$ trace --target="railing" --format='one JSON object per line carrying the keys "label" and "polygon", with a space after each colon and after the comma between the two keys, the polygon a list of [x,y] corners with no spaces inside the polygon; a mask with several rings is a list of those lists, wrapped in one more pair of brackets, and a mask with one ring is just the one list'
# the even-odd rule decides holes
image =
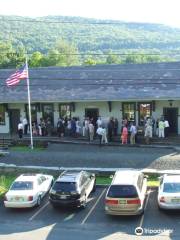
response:
{"label": "railing", "polygon": [[1,137],[0,140],[0,149],[4,149],[2,150],[7,149],[8,149],[9,145],[11,145],[12,139],[6,138],[5,137]]}

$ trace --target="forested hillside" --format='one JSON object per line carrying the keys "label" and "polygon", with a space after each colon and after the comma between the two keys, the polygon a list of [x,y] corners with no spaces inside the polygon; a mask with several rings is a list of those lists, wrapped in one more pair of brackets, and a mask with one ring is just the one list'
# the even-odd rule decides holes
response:
{"label": "forested hillside", "polygon": [[[4,50],[9,52],[14,51],[21,53],[24,52],[31,54],[38,51],[42,56],[50,53],[56,55],[61,52],[59,48],[57,51],[56,45],[61,41],[65,44],[70,46],[68,53],[78,57],[75,62],[79,64],[85,63],[90,64],[98,63],[104,61],[108,63],[120,62],[124,61],[129,62],[135,61],[133,55],[128,58],[117,54],[141,54],[148,55],[149,61],[156,60],[179,60],[180,40],[180,29],[179,29],[157,24],[137,23],[128,23],[115,21],[99,20],[74,17],[51,16],[38,18],[32,18],[12,16],[0,16],[0,51]],[[152,54],[160,54],[158,55],[150,55]],[[48,65],[47,60],[45,65]],[[7,49],[7,44],[9,45]]]}

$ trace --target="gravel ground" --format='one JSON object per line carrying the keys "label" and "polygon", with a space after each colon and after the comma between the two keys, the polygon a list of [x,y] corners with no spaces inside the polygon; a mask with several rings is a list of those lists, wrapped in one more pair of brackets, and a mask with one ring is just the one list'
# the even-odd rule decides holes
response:
{"label": "gravel ground", "polygon": [[76,167],[89,167],[122,168],[149,168],[166,170],[169,169],[180,169],[180,152],[176,151],[172,149],[160,148],[127,147],[107,146],[100,147],[96,146],[88,145],[61,144],[50,144],[46,150],[31,152],[10,151],[10,153],[4,157],[0,157],[0,163],[14,164],[19,165],[30,165],[43,166]]}

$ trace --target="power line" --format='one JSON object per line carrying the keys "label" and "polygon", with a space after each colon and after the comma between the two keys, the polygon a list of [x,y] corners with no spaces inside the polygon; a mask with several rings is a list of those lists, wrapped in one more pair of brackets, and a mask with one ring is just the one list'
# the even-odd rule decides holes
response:
{"label": "power line", "polygon": [[[96,81],[112,81],[111,83],[118,81],[143,81],[149,83],[151,83],[147,81],[160,81],[158,82],[162,84],[167,82],[165,81],[169,81],[169,83],[172,83],[172,81],[180,81],[180,77],[178,78],[162,78],[164,79],[158,78],[112,78],[107,79],[103,78],[93,78],[89,79],[75,78],[53,78],[55,77],[50,78],[44,77],[46,78],[39,77],[34,78],[30,76],[30,80],[41,81],[41,80],[53,82],[51,81],[65,81],[63,82],[70,81],[83,81],[81,82],[89,81],[87,82]],[[1,76],[0,80],[5,80],[7,76],[3,78]],[[98,84],[98,83],[99,82],[95,83]],[[102,84],[104,84],[103,82]],[[179,70],[180,72],[180,69]]]}
{"label": "power line", "polygon": [[[127,53],[49,53],[43,54],[42,52],[42,55],[47,56],[47,55],[54,56],[60,56],[58,55],[67,56],[82,56],[80,55],[87,56],[92,56],[90,55],[99,56],[110,56],[114,55],[121,56],[149,56],[170,55],[175,55],[179,56],[180,55],[180,51],[176,52],[174,51],[175,52],[159,53]],[[13,56],[13,55],[17,56],[22,53],[14,52],[8,52],[0,51],[0,55],[3,54],[9,55]],[[38,51],[36,51],[32,53],[23,53],[26,55],[31,55]]]}
{"label": "power line", "polygon": [[[175,82],[168,82],[164,83],[154,82],[142,82],[138,83],[138,82],[131,83],[128,85],[127,86],[127,82],[122,83],[123,82],[119,83],[83,83],[78,83],[67,85],[61,85],[57,86],[57,84],[46,84],[48,83],[41,85],[43,84],[30,84],[31,87],[39,87],[43,88],[47,86],[55,86],[57,90],[58,87],[69,88],[75,87],[78,88],[78,86],[96,86],[94,87],[103,86],[107,87],[114,86],[120,86],[124,85],[128,87],[129,86],[134,85],[132,86],[141,85],[149,85],[149,87],[154,87],[150,85],[161,85],[165,87],[168,87],[165,85],[180,85],[180,81],[179,83]],[[27,87],[27,84],[21,84],[17,86],[15,87]],[[0,86],[8,86],[5,84],[0,84]],[[9,86],[8,89],[10,89]]]}
{"label": "power line", "polygon": [[[7,22],[19,22],[32,23],[36,23],[59,24],[71,24],[88,25],[125,25],[129,24],[124,22],[118,21],[107,21],[109,20],[105,21],[106,20],[102,21],[99,20],[86,22],[78,21],[49,21],[45,20],[29,19],[31,18],[27,19],[10,19],[2,18],[1,16],[0,20],[1,22],[1,20]],[[137,25],[137,23],[128,23],[131,24]],[[87,21],[86,19],[85,21]]]}

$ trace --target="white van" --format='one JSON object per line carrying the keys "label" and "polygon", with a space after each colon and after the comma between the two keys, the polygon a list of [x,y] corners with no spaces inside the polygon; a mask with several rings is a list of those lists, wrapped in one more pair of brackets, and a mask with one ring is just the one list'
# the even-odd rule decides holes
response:
{"label": "white van", "polygon": [[120,170],[115,173],[115,174],[111,184],[107,191],[105,199],[105,211],[107,214],[114,215],[139,215],[143,213],[144,209],[146,195],[147,187],[147,180],[143,173],[141,171],[133,170]]}

